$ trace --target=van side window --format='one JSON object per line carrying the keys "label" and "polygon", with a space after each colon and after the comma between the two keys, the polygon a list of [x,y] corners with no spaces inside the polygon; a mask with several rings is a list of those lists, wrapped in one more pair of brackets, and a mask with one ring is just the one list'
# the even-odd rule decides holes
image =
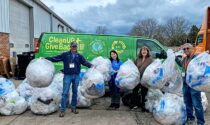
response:
{"label": "van side window", "polygon": [[200,34],[197,39],[196,44],[197,45],[203,42],[203,34]]}
{"label": "van side window", "polygon": [[137,56],[141,47],[146,46],[150,49],[152,57],[155,57],[156,53],[160,53],[162,49],[157,43],[154,42],[156,41],[148,40],[138,39],[137,42]]}

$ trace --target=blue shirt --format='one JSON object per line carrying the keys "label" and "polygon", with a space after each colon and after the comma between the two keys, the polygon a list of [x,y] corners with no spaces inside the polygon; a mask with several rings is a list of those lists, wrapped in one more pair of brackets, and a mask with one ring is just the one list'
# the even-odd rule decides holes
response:
{"label": "blue shirt", "polygon": [[117,62],[117,60],[113,60],[112,62],[112,66],[113,70],[118,71],[116,70],[120,70],[119,69],[122,64],[122,61]]}

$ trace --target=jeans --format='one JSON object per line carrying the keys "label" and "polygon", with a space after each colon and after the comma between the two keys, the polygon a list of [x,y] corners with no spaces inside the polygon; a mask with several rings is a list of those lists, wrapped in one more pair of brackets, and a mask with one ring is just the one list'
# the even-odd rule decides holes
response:
{"label": "jeans", "polygon": [[197,124],[200,125],[204,125],[205,122],[204,117],[204,113],[202,103],[201,96],[201,92],[193,89],[188,86],[184,80],[183,87],[183,92],[184,102],[186,106],[187,115],[187,119],[194,120],[195,118],[193,113],[193,109],[194,107],[196,118],[197,116]]}
{"label": "jeans", "polygon": [[111,95],[111,103],[116,104],[120,104],[120,88],[118,88],[115,84],[115,79],[117,74],[115,72],[115,74],[111,76],[111,80],[109,82],[109,87]]}
{"label": "jeans", "polygon": [[71,109],[75,109],[76,108],[77,100],[77,94],[79,82],[79,75],[77,74],[70,75],[66,74],[64,74],[63,83],[63,91],[61,101],[61,106],[60,110],[61,112],[65,112],[66,108],[66,105],[68,96],[71,83],[72,83],[72,94],[73,92],[72,96],[71,105]]}

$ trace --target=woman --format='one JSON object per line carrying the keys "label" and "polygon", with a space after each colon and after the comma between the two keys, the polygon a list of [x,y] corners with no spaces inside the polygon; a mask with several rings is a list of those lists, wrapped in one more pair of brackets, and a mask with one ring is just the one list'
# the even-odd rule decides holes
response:
{"label": "woman", "polygon": [[116,51],[115,50],[111,50],[113,51],[110,51],[110,60],[112,65],[113,73],[112,73],[110,81],[107,83],[109,83],[109,87],[111,96],[111,104],[108,108],[108,110],[114,109],[118,109],[120,106],[120,90],[115,84],[115,79],[117,75],[117,73],[119,69],[122,64],[122,60],[121,62]]}
{"label": "woman", "polygon": [[[132,99],[131,100],[133,105],[129,108],[133,109],[138,108],[136,107],[140,106],[143,112],[147,111],[149,111],[145,109],[145,104],[146,100],[145,97],[147,94],[148,90],[149,89],[143,86],[142,87],[140,82],[133,90],[132,97]],[[153,60],[151,57],[150,52],[148,48],[149,47],[144,46],[140,49],[138,57],[134,62],[136,65],[140,73],[140,79],[141,79],[144,72],[147,67],[147,66],[151,64]],[[141,96],[139,96],[139,92],[138,94],[140,87],[141,89]]]}

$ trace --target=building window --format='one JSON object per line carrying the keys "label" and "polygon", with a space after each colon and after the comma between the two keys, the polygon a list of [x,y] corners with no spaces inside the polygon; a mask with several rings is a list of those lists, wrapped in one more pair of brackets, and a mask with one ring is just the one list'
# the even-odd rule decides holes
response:
{"label": "building window", "polygon": [[64,25],[63,27],[60,23],[58,26],[58,32],[64,32]]}

